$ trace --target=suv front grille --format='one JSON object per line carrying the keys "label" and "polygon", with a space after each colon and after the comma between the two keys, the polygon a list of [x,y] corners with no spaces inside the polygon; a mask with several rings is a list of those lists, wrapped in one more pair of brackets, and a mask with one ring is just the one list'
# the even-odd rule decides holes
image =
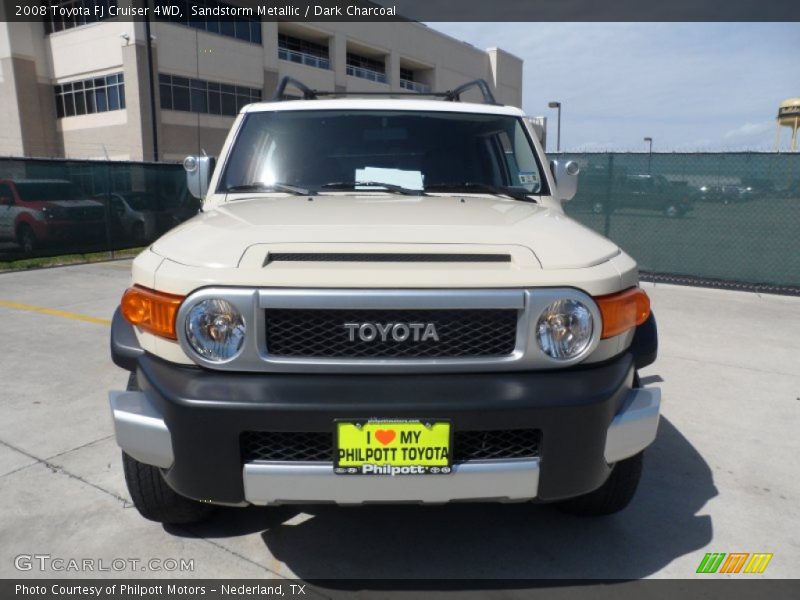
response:
{"label": "suv front grille", "polygon": [[78,207],[69,209],[68,209],[67,214],[69,219],[75,221],[98,221],[104,219],[104,212],[102,207]]}
{"label": "suv front grille", "polygon": [[[516,344],[517,311],[505,309],[411,310],[278,309],[270,309],[265,312],[267,351],[269,355],[279,357],[332,358],[388,358],[411,359],[500,357],[512,354]],[[412,335],[403,341],[395,341],[390,334],[384,342],[379,335],[371,341],[363,341],[356,332],[352,342],[346,323],[392,324],[397,323],[433,323],[439,339],[414,340]]]}
{"label": "suv front grille", "polygon": [[[244,462],[259,461],[282,461],[333,462],[333,435],[329,432],[244,432],[241,441]],[[454,432],[453,461],[457,463],[473,460],[528,458],[538,457],[541,443],[541,431],[534,429],[518,429],[516,430],[459,431]]]}

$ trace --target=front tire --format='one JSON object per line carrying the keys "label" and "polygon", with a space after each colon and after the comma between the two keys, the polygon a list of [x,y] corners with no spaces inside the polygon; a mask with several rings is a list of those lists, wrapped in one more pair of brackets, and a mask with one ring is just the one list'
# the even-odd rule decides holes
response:
{"label": "front tire", "polygon": [[38,247],[38,241],[35,234],[29,225],[23,223],[19,228],[17,234],[17,243],[21,248],[24,255],[29,256],[35,253]]}
{"label": "front tire", "polygon": [[634,456],[616,463],[609,478],[600,488],[587,494],[561,502],[558,508],[567,513],[579,516],[603,516],[616,513],[627,507],[635,495],[641,477],[643,461],[643,451]]}
{"label": "front tire", "polygon": [[182,524],[195,523],[205,519],[213,512],[213,507],[181,496],[169,487],[162,477],[160,470],[156,467],[139,462],[123,452],[122,454],[123,466],[127,487],[134,505],[143,518],[165,524]]}
{"label": "front tire", "polygon": [[144,223],[138,222],[133,226],[131,236],[134,242],[138,245],[143,245],[147,242]]}
{"label": "front tire", "polygon": [[[584,495],[561,502],[558,507],[564,512],[579,516],[604,516],[616,513],[627,507],[635,495],[641,477],[643,465],[643,451],[631,457],[615,464],[611,474],[607,480],[601,487],[594,491]],[[641,387],[640,373],[634,372],[632,387],[637,388]]]}
{"label": "front tire", "polygon": [[[185,524],[198,522],[207,518],[213,511],[215,507],[179,495],[165,481],[158,467],[142,463],[123,452],[122,457],[124,474],[128,490],[134,505],[143,518],[153,521],[168,524]],[[131,373],[127,387],[129,391],[140,391],[134,372]]]}

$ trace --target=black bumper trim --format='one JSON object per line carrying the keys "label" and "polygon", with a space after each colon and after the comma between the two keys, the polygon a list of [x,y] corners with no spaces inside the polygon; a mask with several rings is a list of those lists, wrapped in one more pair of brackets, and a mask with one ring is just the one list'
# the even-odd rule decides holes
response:
{"label": "black bumper trim", "polygon": [[654,363],[657,357],[658,349],[658,341],[656,320],[654,314],[651,312],[647,320],[641,325],[637,327],[629,350],[634,355],[636,368],[639,369]]}
{"label": "black bumper trim", "polygon": [[112,360],[117,366],[129,371],[135,371],[137,366],[137,362],[140,357],[144,356],[145,352],[139,344],[135,334],[133,326],[123,318],[119,307],[115,310],[112,320],[110,342],[110,348]]}
{"label": "black bumper trim", "polygon": [[463,431],[528,427],[542,429],[539,500],[554,500],[582,494],[601,486],[611,471],[603,458],[607,429],[633,383],[633,357],[627,353],[601,366],[552,372],[430,375],[290,375],[228,374],[175,366],[145,354],[138,360],[138,383],[162,414],[172,436],[175,463],[165,474],[166,481],[178,492],[191,498],[236,504],[244,499],[240,438],[242,431],[332,431],[335,418],[449,418],[455,428]]}

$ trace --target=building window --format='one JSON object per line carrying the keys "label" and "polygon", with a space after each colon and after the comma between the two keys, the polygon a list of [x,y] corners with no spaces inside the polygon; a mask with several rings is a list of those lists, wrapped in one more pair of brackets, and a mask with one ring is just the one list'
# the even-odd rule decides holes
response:
{"label": "building window", "polygon": [[[261,23],[258,18],[245,16],[191,16],[191,7],[193,6],[199,9],[209,9],[220,8],[225,10],[238,8],[226,3],[215,0],[176,0],[169,3],[180,7],[180,16],[162,15],[155,15],[159,19],[173,23],[194,28],[221,35],[238,39],[245,42],[262,45]],[[206,12],[202,10],[198,12]]]}
{"label": "building window", "polygon": [[57,113],[58,118],[125,109],[125,95],[123,74],[119,73],[102,77],[61,84],[54,87]]}
{"label": "building window", "polygon": [[[109,18],[109,7],[117,7],[117,0],[51,0],[47,3],[49,11],[44,19],[45,32],[48,34],[76,27]],[[65,13],[72,13],[67,16],[65,14],[53,15],[49,6],[57,7]]]}
{"label": "building window", "polygon": [[415,72],[411,69],[400,67],[400,79],[399,83],[401,88],[403,89],[420,93],[427,93],[431,90],[429,86],[417,81]]}
{"label": "building window", "polygon": [[387,79],[385,71],[385,65],[384,61],[374,59],[353,53],[347,52],[347,58],[346,71],[348,75],[382,83],[387,83]]}
{"label": "building window", "polygon": [[328,46],[299,38],[283,34],[278,34],[278,55],[280,59],[305,65],[325,69],[330,69],[329,51]]}
{"label": "building window", "polygon": [[261,89],[252,88],[196,79],[192,79],[179,76],[159,73],[160,104],[163,109],[217,115],[234,116],[247,104],[261,101]]}

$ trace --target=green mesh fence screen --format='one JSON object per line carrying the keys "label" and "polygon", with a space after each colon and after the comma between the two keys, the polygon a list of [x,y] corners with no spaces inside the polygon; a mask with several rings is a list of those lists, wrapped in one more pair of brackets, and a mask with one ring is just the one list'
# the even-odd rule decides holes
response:
{"label": "green mesh fence screen", "polygon": [[186,190],[184,173],[180,165],[120,162],[29,159],[0,159],[0,262],[30,257],[117,250],[146,245],[179,223],[198,213],[199,203]]}
{"label": "green mesh fence screen", "polygon": [[[661,153],[655,154],[585,153],[550,156],[576,160],[581,167],[578,195],[565,206],[567,214],[613,240],[636,259],[647,276],[719,281],[777,291],[800,291],[800,154],[742,153]],[[170,164],[24,159],[0,159],[0,262],[26,257],[115,250],[145,245],[198,212],[199,202],[187,193],[182,166]]]}
{"label": "green mesh fence screen", "polygon": [[587,154],[564,154],[560,157],[577,161],[581,168],[577,196],[565,206],[566,212],[578,221],[612,239],[637,260],[640,270],[649,274],[678,276],[698,280],[721,280],[772,289],[800,287],[800,154],[744,153],[666,153],[652,154],[591,153]]}

